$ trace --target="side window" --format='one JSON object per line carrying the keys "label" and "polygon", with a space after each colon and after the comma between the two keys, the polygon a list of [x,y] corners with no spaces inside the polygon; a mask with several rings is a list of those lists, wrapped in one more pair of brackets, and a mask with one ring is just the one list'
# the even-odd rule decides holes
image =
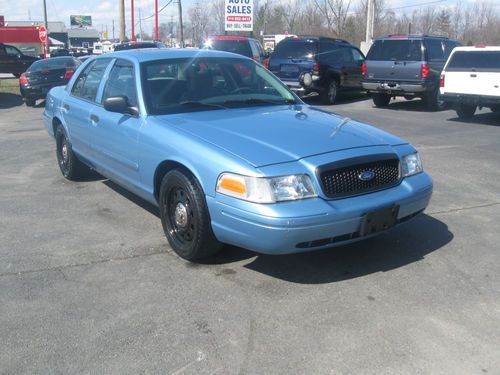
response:
{"label": "side window", "polygon": [[99,87],[106,68],[111,60],[109,59],[97,59],[86,68],[78,77],[73,86],[71,91],[72,95],[86,99],[91,101],[95,101],[97,93]]}
{"label": "side window", "polygon": [[355,48],[351,48],[352,55],[354,62],[360,65],[363,61],[364,63],[365,58],[361,52]]}
{"label": "side window", "polygon": [[340,49],[342,59],[342,63],[344,64],[351,65],[354,63],[353,53],[352,55],[351,49],[350,47],[346,47],[342,46]]}
{"label": "side window", "polygon": [[132,63],[126,60],[118,59],[111,70],[104,91],[102,100],[104,101],[107,98],[115,96],[126,96],[130,106],[137,106],[137,94],[134,71],[134,67]]}
{"label": "side window", "polygon": [[449,41],[444,41],[445,55],[445,59],[449,59],[448,58],[452,51],[455,47],[459,46],[460,45],[455,42]]}
{"label": "side window", "polygon": [[427,57],[429,61],[441,61],[445,59],[442,43],[440,40],[430,39],[426,40]]}
{"label": "side window", "polygon": [[249,40],[250,48],[251,46],[252,54],[254,59],[258,59],[260,56],[260,54],[256,44],[253,41]]}
{"label": "side window", "polygon": [[16,56],[21,53],[20,52],[18,49],[12,46],[5,46],[6,53],[11,56]]}
{"label": "side window", "polygon": [[322,41],[324,42],[320,42],[320,59],[328,64],[335,65],[341,64],[343,60],[342,52],[338,45],[327,41]]}

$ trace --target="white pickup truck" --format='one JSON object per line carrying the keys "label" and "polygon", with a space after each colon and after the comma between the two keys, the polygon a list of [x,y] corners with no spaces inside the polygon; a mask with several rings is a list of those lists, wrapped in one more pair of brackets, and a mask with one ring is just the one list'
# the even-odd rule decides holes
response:
{"label": "white pickup truck", "polygon": [[455,109],[459,117],[465,119],[471,118],[474,114],[477,108],[488,107],[494,112],[500,112],[500,47],[456,47],[450,55],[441,75],[440,86],[440,90],[441,98],[445,104]]}

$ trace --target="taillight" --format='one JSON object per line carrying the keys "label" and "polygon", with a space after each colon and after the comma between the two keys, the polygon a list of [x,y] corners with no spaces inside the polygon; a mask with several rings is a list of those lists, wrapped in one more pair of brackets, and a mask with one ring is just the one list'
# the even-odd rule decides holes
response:
{"label": "taillight", "polygon": [[22,85],[28,85],[29,83],[29,81],[25,74],[26,73],[22,73],[19,79],[19,84]]}
{"label": "taillight", "polygon": [[363,63],[361,67],[362,76],[365,77],[366,77],[367,69],[366,63]]}
{"label": "taillight", "polygon": [[440,87],[443,88],[445,87],[445,75],[443,74],[441,74],[440,79]]}
{"label": "taillight", "polygon": [[317,63],[316,62],[313,66],[313,74],[315,75],[319,75],[319,64]]}
{"label": "taillight", "polygon": [[66,68],[65,76],[64,74],[64,79],[69,79],[73,76],[74,72],[74,69],[71,67],[66,67],[65,70]]}
{"label": "taillight", "polygon": [[430,71],[428,64],[422,64],[421,67],[421,78],[424,79],[428,78]]}

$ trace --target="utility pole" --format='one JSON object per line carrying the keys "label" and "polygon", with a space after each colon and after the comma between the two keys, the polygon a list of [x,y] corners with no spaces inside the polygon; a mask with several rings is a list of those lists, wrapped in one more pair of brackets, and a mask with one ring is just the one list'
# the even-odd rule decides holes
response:
{"label": "utility pole", "polygon": [[178,0],[178,9],[179,17],[180,35],[180,39],[181,39],[180,43],[180,47],[183,48],[184,48],[184,37],[183,28],[182,11],[182,7],[181,0]]}
{"label": "utility pole", "polygon": [[365,43],[370,44],[373,38],[374,26],[375,4],[375,0],[368,0],[367,18],[366,29],[366,34]]}
{"label": "utility pole", "polygon": [[115,37],[115,31],[114,22],[114,18],[112,21],[112,38],[114,41]]}
{"label": "utility pole", "polygon": [[155,0],[155,40],[158,41],[159,39],[158,21],[158,0]]}
{"label": "utility pole", "polygon": [[141,9],[140,8],[138,9],[139,13],[139,26],[140,38],[141,42],[143,40],[142,25],[141,13]]}
{"label": "utility pole", "polygon": [[46,40],[44,44],[44,52],[45,56],[49,54],[49,33],[47,17],[47,13],[46,0],[43,0],[44,14],[44,24],[46,31],[47,35]]}
{"label": "utility pole", "polygon": [[126,37],[125,32],[125,17],[124,0],[118,0],[119,2],[119,25],[120,31],[119,35],[120,42],[121,42],[125,41]]}
{"label": "utility pole", "polygon": [[134,16],[134,0],[131,0],[131,31],[132,35],[131,36],[131,40],[134,41],[135,39],[135,33]]}

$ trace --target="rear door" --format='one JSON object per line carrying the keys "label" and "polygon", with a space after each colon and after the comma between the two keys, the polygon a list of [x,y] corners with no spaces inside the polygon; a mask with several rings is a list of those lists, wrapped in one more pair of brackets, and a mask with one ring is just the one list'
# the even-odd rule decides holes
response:
{"label": "rear door", "polygon": [[269,70],[281,79],[285,81],[298,81],[300,74],[306,72],[311,72],[316,61],[318,50],[318,42],[311,40],[302,40],[286,39],[277,45],[270,59],[269,66]]}
{"label": "rear door", "polygon": [[500,50],[492,51],[482,50],[478,48],[477,51],[456,51],[452,54],[448,63],[444,70],[445,76],[445,85],[444,92],[449,93],[458,93],[488,96],[500,96]]}
{"label": "rear door", "polygon": [[372,46],[367,56],[366,64],[367,66],[367,79],[381,81],[409,82],[421,80],[421,66],[423,62],[423,48],[421,39],[393,38],[395,39],[385,39],[376,41]]}

